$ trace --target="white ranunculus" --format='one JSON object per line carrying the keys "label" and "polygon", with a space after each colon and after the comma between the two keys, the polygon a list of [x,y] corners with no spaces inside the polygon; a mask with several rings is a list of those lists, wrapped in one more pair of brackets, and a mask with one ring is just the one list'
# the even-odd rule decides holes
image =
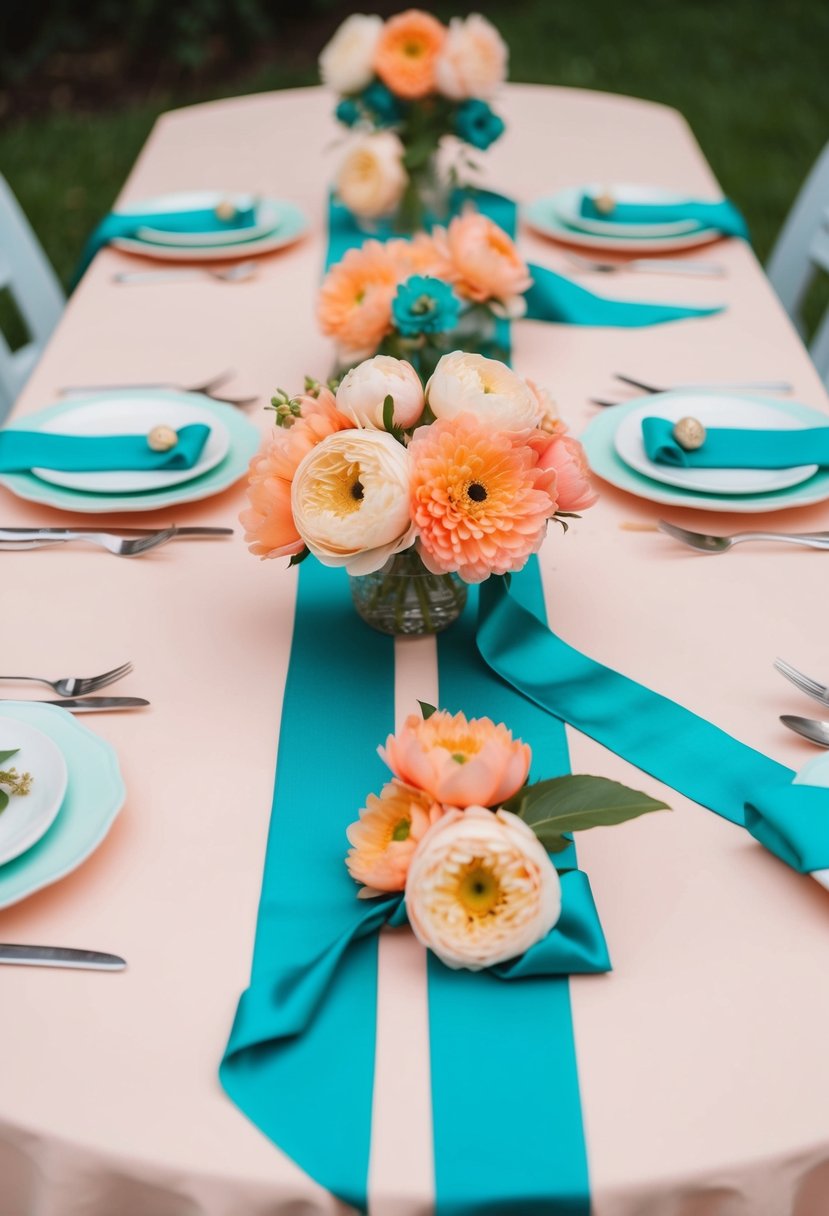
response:
{"label": "white ranunculus", "polygon": [[352,368],[341,381],[336,394],[337,408],[361,427],[384,429],[383,417],[384,403],[387,396],[391,396],[394,403],[394,424],[403,428],[412,427],[421,416],[425,403],[422,383],[414,368],[409,362],[385,355],[377,355]]}
{"label": "white ranunculus", "polygon": [[340,166],[335,181],[335,191],[342,202],[353,214],[367,219],[378,218],[394,210],[401,198],[408,182],[408,176],[403,163],[404,147],[398,136],[389,130],[356,137]]}
{"label": "white ranunculus", "polygon": [[404,894],[409,922],[419,941],[434,952],[449,968],[477,970],[517,957],[548,934],[561,914],[561,889],[558,874],[535,834],[521,819],[503,809],[494,813],[480,806],[463,810],[451,809],[436,821],[419,843],[410,865]]}
{"label": "white ranunculus", "polygon": [[455,351],[443,356],[426,386],[426,400],[437,418],[451,418],[464,413],[471,414],[500,430],[520,432],[534,428],[540,420],[542,412],[538,401],[524,380],[503,363],[474,353]]}
{"label": "white ranunculus", "polygon": [[329,435],[309,451],[298,466],[291,486],[291,507],[296,529],[312,554],[325,565],[346,567],[350,574],[361,575],[380,569],[391,556],[411,546],[415,537],[409,506],[410,461],[406,448],[386,432],[370,430],[345,430]]}
{"label": "white ranunculus", "polygon": [[494,26],[480,14],[472,14],[465,18],[453,18],[435,69],[438,91],[455,100],[473,98],[490,99],[506,77],[508,57],[507,46]]}
{"label": "white ranunculus", "polygon": [[346,18],[319,55],[320,74],[324,84],[335,91],[343,94],[356,93],[367,87],[375,75],[373,64],[375,51],[383,23],[379,16],[354,13]]}

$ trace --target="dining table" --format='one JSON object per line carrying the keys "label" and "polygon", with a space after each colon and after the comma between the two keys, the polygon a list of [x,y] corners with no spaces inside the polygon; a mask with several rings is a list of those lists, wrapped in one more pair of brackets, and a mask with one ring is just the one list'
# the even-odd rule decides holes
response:
{"label": "dining table", "polygon": [[[118,753],[127,793],[124,809],[94,854],[79,869],[0,913],[0,940],[102,949],[125,956],[121,973],[0,967],[0,1216],[320,1216],[353,1210],[311,1178],[227,1099],[217,1069],[250,969],[295,608],[297,570],[250,556],[237,520],[246,498],[241,482],[211,498],[141,516],[139,524],[232,526],[232,541],[167,545],[131,561],[78,545],[3,554],[2,624],[6,667],[26,672],[99,672],[128,660],[135,665],[122,690],[149,698],[148,709],[86,720]],[[593,1216],[825,1216],[829,1207],[829,892],[793,871],[736,826],[674,792],[574,729],[568,730],[572,770],[615,778],[668,803],[671,812],[581,834],[579,842],[614,963],[610,975],[571,977],[570,994]],[[95,256],[14,410],[13,424],[58,399],[64,385],[160,381],[186,385],[235,368],[234,388],[261,398],[247,413],[266,435],[274,425],[269,396],[330,375],[334,351],[315,321],[315,300],[323,270],[328,192],[339,150],[332,96],[321,88],[301,88],[194,105],[161,115],[122,190],[120,204],[175,191],[218,190],[288,198],[308,217],[306,238],[258,260],[258,274],[237,283],[204,278],[121,284],[115,274],[152,264],[109,247]],[[599,503],[564,534],[552,526],[539,557],[548,617],[557,633],[578,649],[683,705],[796,771],[818,753],[780,725],[779,714],[821,712],[774,671],[776,656],[829,681],[825,604],[829,558],[819,552],[761,543],[713,558],[693,552],[655,529],[658,518],[705,532],[734,532],[735,515],[657,505],[601,482]],[[590,399],[611,393],[616,371],[662,384],[706,380],[788,380],[796,400],[825,412],[828,395],[748,242],[731,238],[683,255],[721,264],[721,278],[629,274],[578,279],[608,296],[724,307],[715,315],[634,329],[515,321],[512,331],[512,365],[549,391],[575,436],[600,412]],[[486,158],[482,183],[523,202],[579,182],[640,182],[716,199],[718,184],[684,117],[664,104],[586,90],[510,83],[498,98],[507,132]],[[371,1216],[427,1216],[435,1206],[425,951],[411,934],[390,929],[381,934],[376,1020],[377,1044],[368,1193]],[[440,704],[435,639],[395,640],[394,706],[398,724],[422,702]],[[79,519],[0,489],[0,526],[58,526]],[[829,504],[754,515],[750,526],[789,531],[829,529]],[[522,226],[517,245],[526,260],[574,276],[563,247]],[[331,686],[345,737],[359,708],[359,671],[351,688]],[[325,764],[325,739],[308,738],[307,798],[313,804],[315,768]],[[136,517],[114,515],[100,522],[128,526]],[[359,808],[343,807],[344,829]]]}

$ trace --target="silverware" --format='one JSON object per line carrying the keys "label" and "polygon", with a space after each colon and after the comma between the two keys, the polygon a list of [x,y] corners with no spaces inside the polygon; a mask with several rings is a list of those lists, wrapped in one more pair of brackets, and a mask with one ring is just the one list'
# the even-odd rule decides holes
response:
{"label": "silverware", "polygon": [[[149,706],[150,702],[146,699],[134,697],[93,697],[55,700],[49,699],[26,698],[27,703],[37,703],[60,707],[74,713],[89,712],[98,712],[112,710],[122,710]],[[9,700],[23,700],[19,698],[0,698],[0,704]]]}
{"label": "silverware", "polygon": [[615,379],[633,387],[643,390],[648,393],[660,393],[675,390],[689,391],[700,390],[722,390],[755,391],[789,393],[793,391],[793,387],[790,383],[783,381],[747,381],[743,382],[735,381],[703,381],[678,383],[667,387],[641,381],[619,373],[614,373]]}
{"label": "silverware", "polygon": [[602,273],[616,273],[626,271],[674,274],[695,277],[723,277],[726,273],[725,268],[719,264],[671,259],[644,258],[618,262],[598,261],[567,251],[566,256],[575,267],[584,271]]}
{"label": "silverware", "polygon": [[799,735],[820,746],[829,747],[829,723],[793,715],[780,715],[780,721],[786,727]]}
{"label": "silverware", "polygon": [[818,682],[803,674],[782,659],[776,658],[774,662],[774,668],[804,693],[825,705],[829,706],[829,687]]}
{"label": "silverware", "polygon": [[[17,541],[29,539],[67,539],[72,537],[101,534],[99,529],[79,526],[70,528],[54,528],[50,527],[32,528],[12,527],[0,528],[0,539],[4,538]],[[170,538],[228,536],[233,535],[233,529],[227,527],[193,526],[177,527],[171,524],[169,529],[175,534]],[[126,536],[145,537],[157,536],[162,529],[119,527],[105,533],[115,539]]]}
{"label": "silverware", "polygon": [[801,533],[783,533],[752,531],[720,536],[694,532],[669,523],[663,520],[658,520],[658,529],[699,552],[717,554],[725,552],[737,544],[748,541],[776,541],[818,549],[829,549],[829,532]]}
{"label": "silverware", "polygon": [[113,281],[121,284],[172,281],[206,277],[226,282],[240,282],[249,279],[255,275],[259,267],[255,260],[252,259],[235,263],[223,269],[216,269],[205,266],[173,269],[162,269],[116,273],[113,277]]}
{"label": "silverware", "polygon": [[139,556],[173,539],[177,533],[176,527],[163,530],[158,530],[136,537],[121,537],[105,532],[88,531],[58,530],[47,533],[39,529],[9,534],[10,530],[0,530],[0,550],[11,550],[32,549],[80,541],[100,546],[115,555],[126,557]]}
{"label": "silverware", "polygon": [[20,965],[113,971],[123,970],[127,966],[126,960],[117,955],[95,951],[61,947],[30,945],[4,944],[0,943],[0,963]]}
{"label": "silverware", "polygon": [[85,385],[61,386],[57,391],[61,396],[101,392],[114,392],[132,389],[144,390],[167,389],[173,389],[183,392],[198,393],[208,395],[224,384],[236,374],[234,369],[227,369],[203,383],[192,385],[183,385],[171,382],[158,382]]}
{"label": "silverware", "polygon": [[116,668],[94,677],[64,677],[53,681],[46,678],[26,676],[0,676],[0,680],[35,682],[49,686],[59,695],[63,697],[81,697],[107,686],[121,679],[134,669],[132,662],[127,662]]}

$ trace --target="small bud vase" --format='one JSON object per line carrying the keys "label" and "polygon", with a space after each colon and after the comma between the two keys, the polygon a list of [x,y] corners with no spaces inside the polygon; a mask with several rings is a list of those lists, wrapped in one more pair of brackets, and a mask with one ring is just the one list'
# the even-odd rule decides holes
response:
{"label": "small bud vase", "polygon": [[382,569],[370,574],[350,577],[351,594],[357,613],[372,628],[385,634],[397,636],[428,635],[443,631],[459,617],[466,603],[467,587],[456,573],[434,574],[427,570],[416,551],[412,548],[391,558]]}

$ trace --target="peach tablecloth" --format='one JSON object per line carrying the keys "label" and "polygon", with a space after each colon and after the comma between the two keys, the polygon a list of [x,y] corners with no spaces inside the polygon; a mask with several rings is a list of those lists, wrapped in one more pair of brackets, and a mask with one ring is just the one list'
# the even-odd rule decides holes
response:
{"label": "peach tablecloth", "polygon": [[[136,562],[78,548],[3,555],[2,620],[7,667],[43,673],[94,673],[131,658],[136,672],[118,689],[151,698],[148,712],[85,720],[118,749],[129,793],[124,811],[98,853],[69,878],[0,914],[0,939],[118,950],[130,961],[120,976],[4,967],[0,976],[0,1216],[295,1216],[344,1210],[244,1119],[219,1088],[216,1070],[249,966],[268,823],[281,700],[290,645],[295,579],[281,565],[254,562],[238,536],[230,543],[174,544]],[[620,778],[666,798],[676,810],[579,840],[615,963],[612,976],[572,980],[576,1042],[596,1216],[824,1216],[829,1209],[829,894],[762,851],[743,831],[684,800],[571,730],[573,768]],[[313,321],[324,247],[324,194],[333,164],[331,99],[316,89],[205,104],[161,118],[124,189],[124,200],[179,189],[253,190],[292,198],[308,212],[312,234],[302,244],[263,260],[259,278],[239,285],[202,282],[117,287],[112,273],[136,262],[109,250],[98,256],[15,411],[18,418],[51,402],[61,384],[166,379],[187,383],[234,366],[240,391],[299,387],[305,372],[326,373],[332,354]],[[711,561],[682,550],[657,533],[624,528],[658,519],[661,509],[605,487],[601,502],[563,538],[553,529],[541,557],[551,623],[567,641],[715,721],[744,741],[797,768],[814,752],[778,725],[777,714],[811,709],[771,668],[777,653],[815,674],[827,673],[825,555],[757,546]],[[731,240],[697,255],[727,266],[725,280],[630,275],[596,280],[596,289],[631,298],[729,304],[723,316],[643,329],[597,329],[518,323],[514,330],[514,364],[550,388],[577,432],[592,416],[588,396],[608,394],[614,370],[660,381],[722,377],[791,379],[800,400],[825,409],[827,396],[748,246]],[[684,120],[669,108],[577,90],[511,86],[502,101],[508,132],[487,158],[487,184],[521,199],[584,180],[652,182],[705,195],[717,186]],[[432,1201],[424,965],[413,938],[390,934],[382,944],[371,1195],[375,1216],[429,1213]],[[429,640],[398,643],[397,712],[438,697],[433,644]],[[239,488],[175,513],[177,523],[234,524],[243,499]],[[18,501],[2,490],[0,524],[61,523],[59,513]],[[829,509],[821,506],[755,519],[758,526],[828,527]],[[528,259],[565,270],[561,249],[523,231],[520,244]],[[726,530],[736,519],[672,510],[677,522]]]}

